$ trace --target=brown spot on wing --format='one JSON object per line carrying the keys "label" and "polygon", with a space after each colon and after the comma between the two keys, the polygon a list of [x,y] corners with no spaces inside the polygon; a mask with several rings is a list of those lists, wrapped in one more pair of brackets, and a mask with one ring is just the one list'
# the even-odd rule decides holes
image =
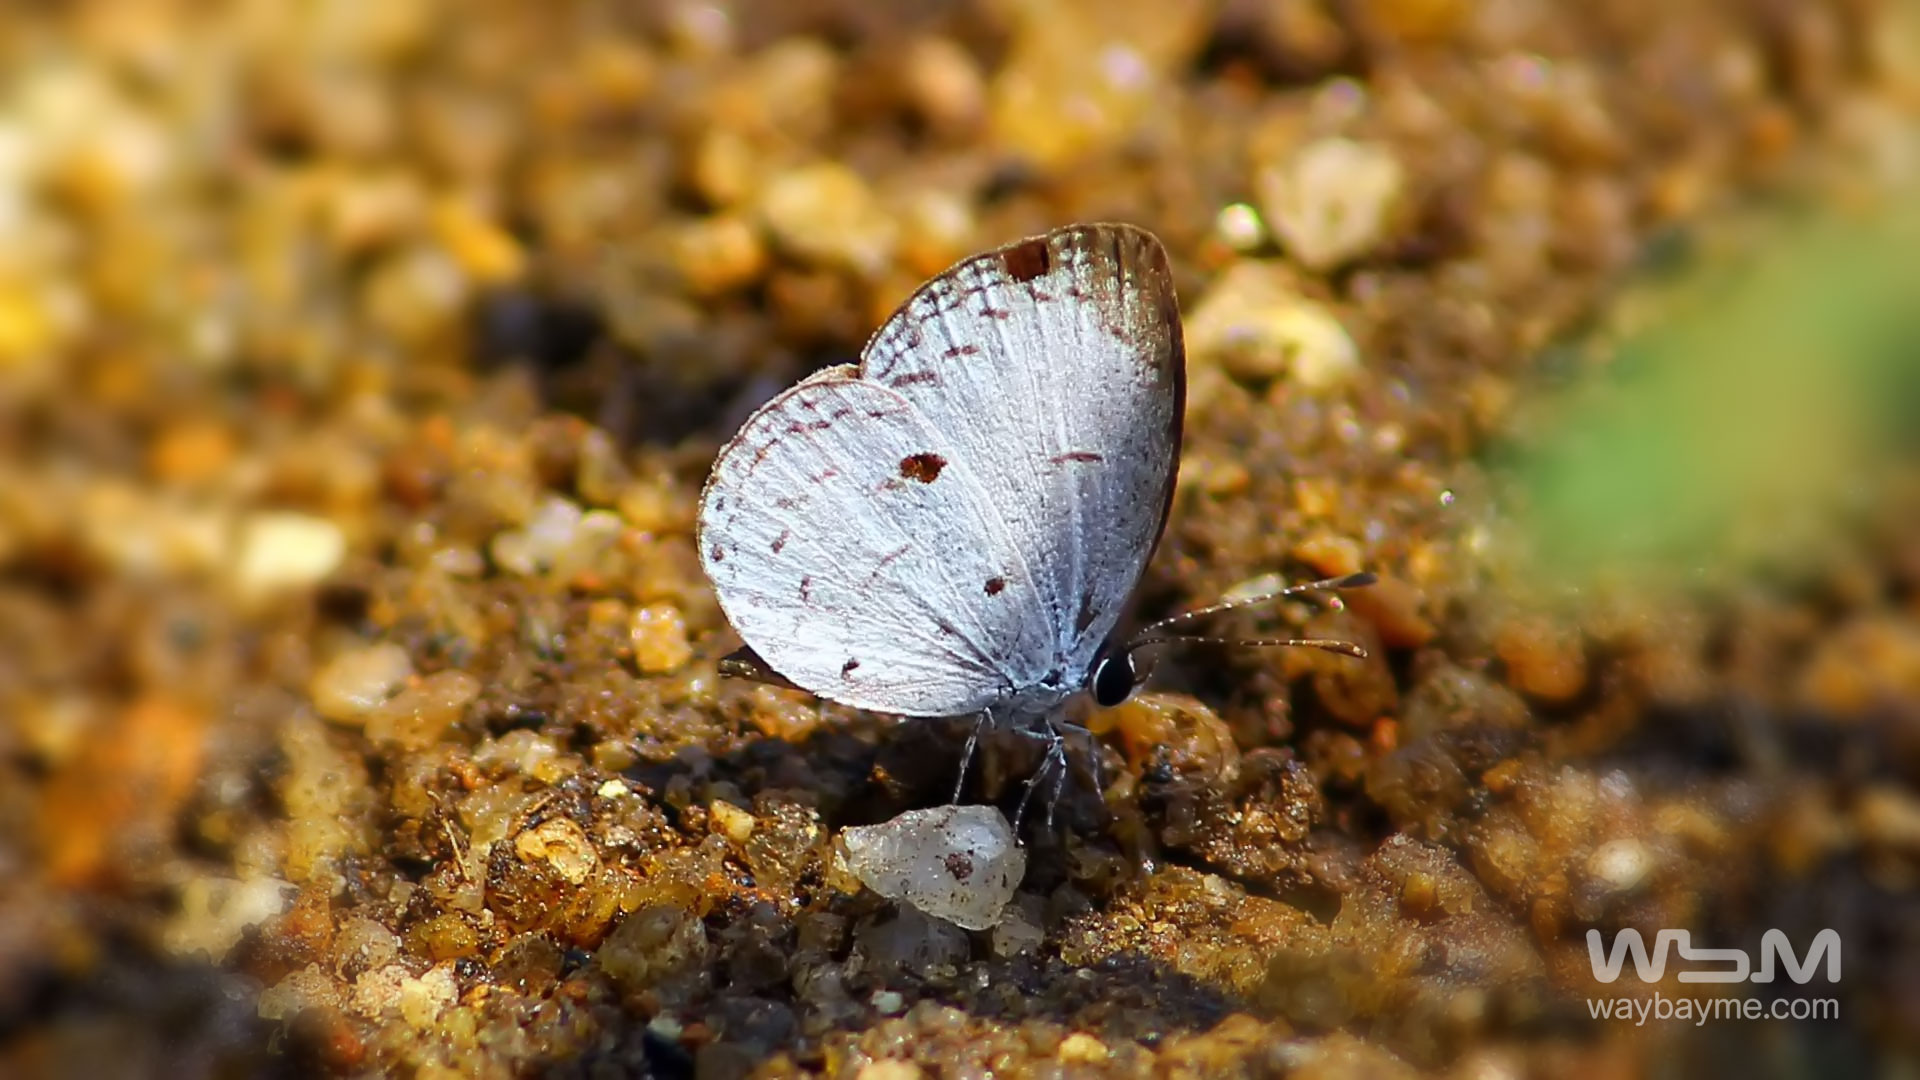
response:
{"label": "brown spot on wing", "polygon": [[783,529],[781,533],[771,543],[771,552],[777,554],[781,552],[791,536],[791,529]]}
{"label": "brown spot on wing", "polygon": [[996,576],[988,579],[984,584],[983,588],[986,595],[991,596],[997,595],[1004,590],[1006,583],[1004,578]]}
{"label": "brown spot on wing", "polygon": [[904,457],[899,464],[899,470],[902,477],[925,483],[931,483],[936,480],[948,462],[938,454],[927,452],[921,452]]}
{"label": "brown spot on wing", "polygon": [[1025,284],[1045,275],[1051,267],[1051,253],[1046,239],[1042,237],[1028,240],[1005,249],[1001,254],[1001,261],[1008,274],[1014,281]]}
{"label": "brown spot on wing", "polygon": [[1074,451],[1055,455],[1049,459],[1052,464],[1062,464],[1070,462],[1097,463],[1104,461],[1103,455],[1095,452],[1085,451]]}
{"label": "brown spot on wing", "polygon": [[856,659],[849,658],[842,666],[840,675],[844,678],[850,678],[853,671],[860,667],[860,662]]}

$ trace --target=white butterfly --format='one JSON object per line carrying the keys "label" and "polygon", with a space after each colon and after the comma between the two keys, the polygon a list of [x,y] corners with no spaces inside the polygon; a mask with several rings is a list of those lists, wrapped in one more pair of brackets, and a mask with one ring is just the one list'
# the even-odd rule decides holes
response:
{"label": "white butterfly", "polygon": [[[1156,545],[1171,504],[1181,438],[1186,373],[1179,311],[1166,252],[1154,235],[1128,224],[1073,225],[967,259],[924,284],[870,339],[858,364],[823,369],[776,397],[749,418],[716,459],[699,510],[698,547],[722,609],[748,647],[745,657],[815,695],[852,706],[913,717],[979,716],[983,723],[1051,739],[1049,759],[1065,775],[1059,715],[1068,698],[1086,691],[1101,706],[1124,701],[1137,682],[1132,656],[1160,627],[1116,650],[1109,641]],[[1296,642],[1352,650],[1344,643]]]}

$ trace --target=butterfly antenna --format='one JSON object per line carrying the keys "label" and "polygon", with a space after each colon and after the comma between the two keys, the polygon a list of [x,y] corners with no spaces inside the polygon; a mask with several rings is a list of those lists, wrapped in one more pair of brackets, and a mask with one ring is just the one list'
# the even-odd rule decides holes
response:
{"label": "butterfly antenna", "polygon": [[1360,572],[1339,577],[1289,586],[1285,588],[1253,596],[1225,601],[1195,610],[1173,615],[1152,624],[1142,630],[1140,637],[1155,637],[1168,628],[1209,617],[1222,612],[1255,605],[1288,596],[1311,592],[1327,592],[1368,586],[1377,582],[1377,575],[1370,572]]}
{"label": "butterfly antenna", "polygon": [[1366,659],[1369,655],[1365,648],[1355,643],[1336,639],[1302,638],[1233,638],[1214,636],[1172,635],[1138,639],[1129,644],[1128,651],[1160,644],[1189,644],[1194,643],[1254,647],[1310,647],[1359,659]]}
{"label": "butterfly antenna", "polygon": [[1265,638],[1243,639],[1166,633],[1169,629],[1228,611],[1259,604],[1288,596],[1312,592],[1328,592],[1372,585],[1379,579],[1372,572],[1360,572],[1308,583],[1302,583],[1259,595],[1231,600],[1167,617],[1147,626],[1127,646],[1128,653],[1153,645],[1179,643],[1196,643],[1259,647],[1310,647],[1362,659],[1368,655],[1364,648],[1354,643],[1332,639],[1304,638]]}

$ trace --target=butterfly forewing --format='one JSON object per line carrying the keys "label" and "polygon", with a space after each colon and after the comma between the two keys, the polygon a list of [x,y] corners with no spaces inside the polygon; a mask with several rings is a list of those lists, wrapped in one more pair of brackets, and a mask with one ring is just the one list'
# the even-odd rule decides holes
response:
{"label": "butterfly forewing", "polygon": [[991,506],[1034,572],[1055,644],[1054,663],[1081,677],[1125,608],[1163,528],[1177,465],[1184,398],[1184,360],[1177,303],[1164,249],[1150,233],[1124,224],[1072,226],[967,260],[925,285],[876,334],[863,354],[861,376],[918,404],[973,470]]}
{"label": "butterfly forewing", "polygon": [[993,509],[964,452],[924,411],[892,389],[856,377],[851,365],[825,370],[778,396],[750,418],[716,462],[700,510],[701,558],[727,616],[744,641],[776,672],[818,695],[855,706],[909,715],[940,716],[977,711],[1005,694],[1051,647],[1040,595],[1013,539]]}

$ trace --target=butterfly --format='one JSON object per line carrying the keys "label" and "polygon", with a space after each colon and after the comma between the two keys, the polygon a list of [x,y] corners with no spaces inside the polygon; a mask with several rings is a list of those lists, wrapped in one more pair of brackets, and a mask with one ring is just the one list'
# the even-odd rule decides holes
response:
{"label": "butterfly", "polygon": [[[725,616],[746,645],[721,670],[782,682],[845,705],[910,717],[975,716],[960,775],[983,729],[1008,729],[1046,740],[1056,800],[1066,765],[1064,708],[1079,694],[1104,707],[1124,702],[1143,678],[1134,656],[1144,647],[1168,641],[1169,626],[1256,598],[1176,616],[1121,642],[1114,635],[1163,531],[1174,493],[1184,415],[1185,363],[1180,315],[1167,251],[1151,232],[1124,223],[1067,226],[965,259],[924,284],[874,334],[856,363],[822,369],[764,404],[720,451],[702,496],[697,522],[700,557]],[[1290,639],[1252,644],[1302,644],[1363,656],[1349,643]],[[1282,590],[1353,587],[1372,580],[1365,574]]]}

